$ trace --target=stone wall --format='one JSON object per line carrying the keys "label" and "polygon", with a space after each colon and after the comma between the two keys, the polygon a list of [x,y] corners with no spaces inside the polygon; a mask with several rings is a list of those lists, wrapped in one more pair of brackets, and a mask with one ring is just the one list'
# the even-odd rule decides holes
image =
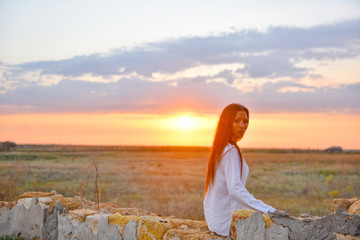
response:
{"label": "stone wall", "polygon": [[[221,237],[211,232],[204,221],[189,220],[172,217],[163,217],[144,210],[132,208],[118,208],[113,204],[100,204],[99,210],[95,210],[95,203],[77,198],[67,198],[55,193],[30,192],[19,196],[15,202],[0,202],[1,211],[0,222],[0,237],[13,235],[25,237],[27,239],[83,239],[87,240],[104,239],[120,240],[135,239],[218,239],[231,239],[231,237]],[[360,211],[360,200],[355,199],[349,200],[342,199],[332,204],[332,214],[322,217],[303,216],[302,218],[296,218],[282,212],[273,213],[269,216],[252,210],[246,209],[234,212],[231,226],[233,239],[275,239],[279,240],[286,239],[360,239]]]}

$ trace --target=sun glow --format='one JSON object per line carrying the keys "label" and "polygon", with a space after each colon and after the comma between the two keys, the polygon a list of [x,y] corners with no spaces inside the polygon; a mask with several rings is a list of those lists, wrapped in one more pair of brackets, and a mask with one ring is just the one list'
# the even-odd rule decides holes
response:
{"label": "sun glow", "polygon": [[[121,145],[161,145],[194,146],[211,146],[213,139],[218,119],[218,115],[206,115],[186,112],[181,114],[170,115],[132,114],[111,113],[107,114],[98,113],[76,114],[72,113],[62,114],[24,114],[0,115],[0,141],[13,141],[17,143],[52,144]],[[240,143],[242,147],[251,147],[270,148],[274,147],[285,148],[324,148],[334,145],[340,145],[345,149],[359,149],[360,123],[360,115],[355,115],[312,113],[290,113],[260,114],[252,113],[250,120],[250,124],[246,134]],[[336,129],[336,134],[329,133],[329,129]]]}
{"label": "sun glow", "polygon": [[197,119],[191,116],[187,115],[184,115],[177,117],[173,119],[173,124],[176,129],[181,130],[193,130],[198,124],[198,123]]}
{"label": "sun glow", "polygon": [[201,131],[205,129],[214,129],[216,123],[212,116],[198,116],[191,113],[185,113],[183,114],[182,114],[170,117],[164,122],[162,126],[172,131],[179,132],[194,132]]}

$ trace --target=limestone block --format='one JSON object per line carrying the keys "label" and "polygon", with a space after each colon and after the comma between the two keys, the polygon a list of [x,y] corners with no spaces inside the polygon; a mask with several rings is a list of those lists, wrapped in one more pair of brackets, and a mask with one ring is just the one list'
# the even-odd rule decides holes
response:
{"label": "limestone block", "polygon": [[20,236],[27,238],[35,238],[41,236],[41,232],[43,225],[43,217],[48,208],[45,205],[39,202],[37,198],[25,198],[19,200],[17,205],[10,209],[4,208],[1,216],[0,223],[0,235],[2,236],[15,234],[16,235],[20,234]]}
{"label": "limestone block", "polygon": [[43,220],[43,227],[41,231],[41,236],[40,238],[45,240],[57,240],[58,238],[58,212],[62,213],[64,210],[60,203],[55,204],[55,205],[45,212]]}
{"label": "limestone block", "polygon": [[262,214],[259,212],[254,212],[251,216],[245,219],[240,219],[234,223],[234,224],[236,231],[236,240],[264,240],[265,238],[265,223],[263,219]]}
{"label": "limestone block", "polygon": [[108,214],[97,214],[98,212],[93,210],[87,209],[76,209],[68,212],[68,214],[64,213],[58,215],[58,225],[59,239],[90,239],[88,240],[97,239],[109,239],[122,240],[120,233],[116,226],[109,225]]}
{"label": "limestone block", "polygon": [[[98,239],[101,240],[121,240],[124,238],[122,238],[118,229],[116,226],[113,226],[109,225],[107,216],[100,218],[98,224]],[[134,237],[133,239],[135,239]]]}
{"label": "limestone block", "polygon": [[0,221],[0,235],[4,236],[5,235],[19,234],[24,237],[29,238],[40,237],[40,239],[54,240],[58,238],[57,225],[57,213],[58,209],[62,208],[61,205],[56,205],[54,209],[50,210],[48,205],[45,205],[52,199],[45,197],[43,198],[20,198],[17,203],[17,205],[10,209],[4,208],[4,211],[1,216]]}
{"label": "limestone block", "polygon": [[80,223],[80,224],[73,228],[73,230],[72,235],[70,239],[75,239],[80,240],[78,239],[94,240],[98,240],[97,236],[95,236],[90,228],[86,226],[87,225],[83,222]]}
{"label": "limestone block", "polygon": [[[242,209],[238,210],[235,210],[232,215],[231,228],[231,234],[234,239],[238,238],[237,237],[236,229],[234,225],[235,222],[239,220],[243,220],[248,218],[248,217],[252,216],[252,214],[256,212],[260,213],[259,212],[254,210],[248,209]],[[268,215],[264,214],[262,214],[263,221],[265,222],[265,228],[270,228],[272,221]]]}
{"label": "limestone block", "polygon": [[94,235],[98,237],[98,239],[105,240],[109,239],[120,240],[122,239],[120,234],[116,226],[110,226],[108,223],[108,219],[107,214],[96,214],[94,215],[90,215],[86,217],[85,223],[88,228],[90,228],[93,234]]}
{"label": "limestone block", "polygon": [[81,222],[85,220],[87,216],[93,215],[98,213],[97,211],[89,209],[77,209],[69,211],[69,219],[74,220],[74,223],[78,221],[82,221]]}
{"label": "limestone block", "polygon": [[302,219],[296,218],[280,212],[269,213],[270,217],[276,224],[280,225],[289,229],[290,231],[289,235],[290,239],[307,239],[311,240],[324,239],[336,239],[335,233],[339,233],[345,235],[357,236],[360,235],[360,216],[356,215],[355,216],[350,214],[346,211],[342,210],[343,211],[337,211],[336,214],[332,214],[320,218],[318,217]]}
{"label": "limestone block", "polygon": [[68,218],[67,218],[65,213],[59,213],[57,218],[58,226],[58,239],[61,240],[69,239],[72,237],[73,231],[74,226],[73,226]]}
{"label": "limestone block", "polygon": [[98,225],[101,218],[106,218],[107,220],[107,216],[102,214],[94,214],[96,215],[91,215],[87,217],[86,218],[85,223],[87,227],[89,227],[94,235],[98,236],[98,232],[99,230]]}
{"label": "limestone block", "polygon": [[228,237],[225,237],[219,236],[215,234],[210,234],[206,232],[202,231],[200,231],[197,229],[171,229],[166,232],[166,233],[163,238],[165,240],[190,240],[199,239],[214,240],[229,240],[232,238]]}
{"label": "limestone block", "polygon": [[[124,232],[123,231],[125,227],[129,222],[133,220],[136,222],[137,222],[138,218],[137,216],[124,216],[120,214],[111,214],[109,215],[108,216],[108,221],[109,225],[113,226],[113,225],[117,227],[119,230],[122,236],[124,236]],[[136,233],[136,228],[135,231]]]}
{"label": "limestone block", "polygon": [[58,239],[60,240],[71,239],[69,240],[76,239],[97,240],[98,240],[97,236],[94,235],[92,229],[87,226],[85,222],[80,221],[79,219],[75,218],[70,214],[62,213],[64,214],[58,214]]}
{"label": "limestone block", "polygon": [[348,212],[351,214],[355,214],[360,215],[360,200],[355,201],[357,202],[352,203],[348,209]]}
{"label": "limestone block", "polygon": [[265,230],[265,239],[268,240],[288,240],[289,238],[289,230],[286,228],[282,226],[278,225],[274,223],[275,224],[271,224],[270,228]]}
{"label": "limestone block", "polygon": [[137,223],[134,218],[126,224],[123,230],[123,239],[126,240],[137,240]]}
{"label": "limestone block", "polygon": [[331,204],[330,207],[331,212],[334,213],[338,210],[347,210],[349,206],[358,200],[358,198],[347,199],[343,198],[338,198],[340,199],[334,199]]}
{"label": "limestone block", "polygon": [[15,209],[8,209],[4,207],[3,207],[1,216],[0,221],[0,237],[2,236],[11,235],[15,233],[13,225],[15,220]]}
{"label": "limestone block", "polygon": [[172,228],[172,226],[168,220],[159,217],[151,216],[142,216],[138,218],[138,220],[137,235],[139,240],[146,239],[162,239],[165,234],[168,230]]}

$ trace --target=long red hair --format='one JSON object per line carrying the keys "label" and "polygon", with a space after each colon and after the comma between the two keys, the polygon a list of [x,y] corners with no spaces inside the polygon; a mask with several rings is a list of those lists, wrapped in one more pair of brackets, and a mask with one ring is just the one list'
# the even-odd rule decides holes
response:
{"label": "long red hair", "polygon": [[216,171],[218,166],[221,161],[221,156],[225,147],[229,142],[233,144],[237,149],[239,153],[241,164],[241,174],[242,170],[243,162],[241,152],[237,144],[231,141],[232,127],[233,122],[236,115],[238,111],[245,111],[249,119],[249,111],[247,108],[240,104],[233,103],[225,107],[222,112],[219,119],[216,130],[213,143],[208,161],[205,190],[205,196],[209,187],[209,186],[213,185]]}

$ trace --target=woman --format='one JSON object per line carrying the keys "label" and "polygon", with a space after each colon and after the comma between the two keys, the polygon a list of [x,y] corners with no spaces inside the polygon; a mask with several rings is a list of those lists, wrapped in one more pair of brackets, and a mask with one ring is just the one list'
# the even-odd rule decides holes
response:
{"label": "woman", "polygon": [[229,104],[221,113],[208,162],[205,191],[204,208],[204,212],[206,221],[210,230],[220,235],[225,236],[230,235],[230,227],[233,210],[246,208],[257,210],[264,213],[276,210],[270,206],[265,204],[261,201],[256,199],[246,190],[245,186],[249,171],[248,167],[237,144],[238,141],[241,140],[249,124],[249,112],[247,108],[239,104]]}

